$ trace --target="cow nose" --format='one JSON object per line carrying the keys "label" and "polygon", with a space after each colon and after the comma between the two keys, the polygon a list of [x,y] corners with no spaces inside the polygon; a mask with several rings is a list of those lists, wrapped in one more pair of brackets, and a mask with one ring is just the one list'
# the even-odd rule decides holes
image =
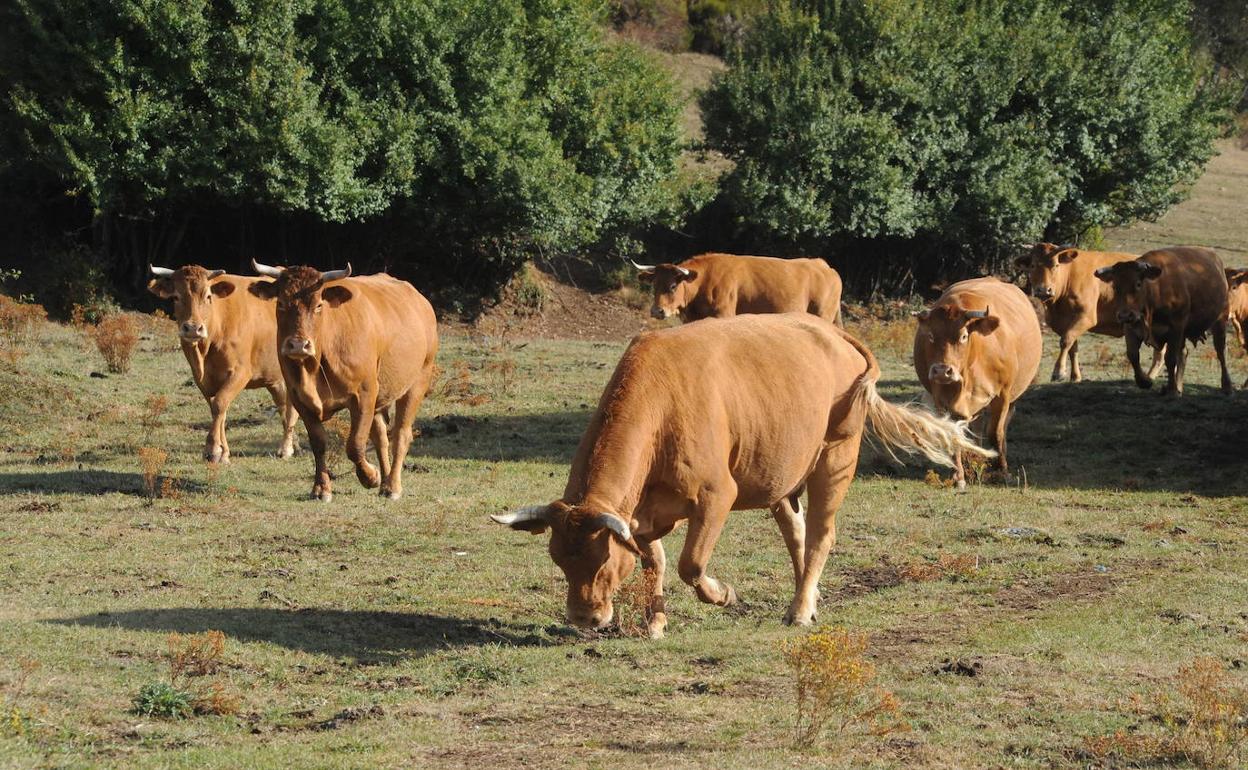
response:
{"label": "cow nose", "polygon": [[585,610],[577,611],[569,610],[567,616],[568,620],[571,624],[581,628],[600,629],[609,625],[613,618],[613,609],[603,610]]}
{"label": "cow nose", "polygon": [[1033,289],[1033,296],[1034,296],[1040,299],[1048,299],[1054,297],[1054,290],[1049,286],[1038,286]]}
{"label": "cow nose", "polygon": [[203,324],[188,321],[181,324],[181,336],[190,339],[194,339],[206,337],[206,330]]}
{"label": "cow nose", "polygon": [[666,318],[666,313],[659,307],[656,306],[651,308],[651,317],[658,320],[662,320]]}
{"label": "cow nose", "polygon": [[293,358],[301,358],[313,356],[315,350],[311,339],[292,337],[285,338],[282,348],[283,355]]}
{"label": "cow nose", "polygon": [[932,363],[929,368],[929,379],[936,382],[945,383],[956,382],[958,378],[952,366],[944,363]]}
{"label": "cow nose", "polygon": [[1127,310],[1122,310],[1117,313],[1117,318],[1120,323],[1137,323],[1140,319],[1140,315],[1137,311]]}

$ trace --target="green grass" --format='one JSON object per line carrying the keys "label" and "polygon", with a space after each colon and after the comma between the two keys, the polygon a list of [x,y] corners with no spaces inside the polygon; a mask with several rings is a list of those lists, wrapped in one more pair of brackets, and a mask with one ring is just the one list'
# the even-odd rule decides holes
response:
{"label": "green grass", "polygon": [[[840,540],[824,578],[820,621],[868,632],[881,683],[900,695],[911,731],[883,738],[856,736],[804,754],[790,746],[794,695],[777,644],[800,632],[779,623],[792,595],[787,555],[768,513],[734,513],[710,566],[737,587],[744,604],[728,610],[703,605],[671,574],[668,583],[669,636],[660,641],[580,637],[561,624],[563,581],[539,538],[492,525],[487,514],[558,497],[576,441],[624,344],[539,340],[494,346],[459,336],[445,338],[440,365],[468,373],[457,388],[444,387],[425,403],[401,502],[391,503],[358,486],[340,453],[334,503],[310,502],[311,458],[275,459],[280,427],[262,391],[243,394],[231,414],[232,465],[214,470],[199,459],[209,414],[180,354],[163,340],[145,340],[129,375],[92,378],[102,363],[65,328],[49,327],[17,369],[0,369],[0,707],[21,711],[23,730],[0,724],[0,766],[255,767],[499,766],[828,767],[1052,767],[1079,764],[1082,738],[1149,723],[1121,706],[1131,693],[1149,691],[1198,654],[1242,661],[1248,646],[1248,487],[1246,393],[1223,398],[1204,346],[1193,353],[1182,400],[1137,391],[1127,378],[1119,340],[1086,338],[1083,385],[1037,384],[1021,403],[1009,438],[1018,480],[957,493],[923,483],[924,467],[900,468],[868,452],[839,518]],[[165,720],[135,715],[132,703],[143,685],[166,678],[166,636],[211,630],[227,634],[222,678],[243,698],[239,716]],[[967,579],[898,583],[896,567],[943,554],[977,554],[981,567]],[[900,400],[919,395],[902,333],[878,340],[887,397]],[[137,452],[143,445],[166,449],[173,496],[148,499]],[[981,660],[978,677],[935,672],[947,659]],[[156,422],[145,416],[147,398],[166,394],[168,409]],[[684,529],[669,536],[668,554],[678,552]],[[1234,381],[1242,382],[1248,363],[1235,358]],[[515,360],[505,382],[498,356]],[[39,663],[21,685],[24,660]]]}

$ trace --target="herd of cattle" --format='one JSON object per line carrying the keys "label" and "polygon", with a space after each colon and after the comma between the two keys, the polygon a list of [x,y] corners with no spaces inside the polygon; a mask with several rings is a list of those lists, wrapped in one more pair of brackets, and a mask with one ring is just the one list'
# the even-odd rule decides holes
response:
{"label": "herd of cattle", "polygon": [[[955,283],[916,318],[915,371],[937,409],[889,403],[876,392],[880,369],[870,350],[840,326],[840,276],[823,261],[707,254],[677,264],[637,265],[641,279],[654,285],[653,317],[679,316],[686,325],[643,332],[625,350],[576,451],[564,492],[556,501],[491,517],[501,524],[536,534],[550,531],[549,552],[568,580],[568,621],[593,629],[612,623],[614,593],[640,560],[653,577],[647,619],[650,636],[660,637],[665,629],[663,537],[683,520],[689,526],[676,571],[702,601],[725,606],[737,600],[733,588],[708,574],[707,564],[731,510],[770,508],[791,556],[796,589],[785,622],[807,624],[814,620],[820,576],[836,537],[835,516],[855,473],[863,432],[869,427],[883,445],[953,468],[960,487],[965,485],[964,453],[992,458],[1006,472],[1006,431],[1017,400],[1037,376],[1042,346],[1040,323],[1031,301],[1015,284],[984,277]],[[438,342],[436,317],[429,302],[410,284],[387,275],[353,276],[348,268],[325,272],[307,267],[276,268],[252,263],[260,277],[241,277],[198,267],[152,268],[151,292],[173,301],[182,348],[213,416],[203,455],[214,463],[230,461],[224,421],[231,402],[244,389],[266,387],[284,418],[278,457],[293,455],[296,416],[304,421],[315,462],[314,499],[333,499],[324,421],[345,407],[352,419],[345,449],[361,483],[395,500],[402,492],[401,474],[417,411],[433,379]],[[1181,394],[1187,344],[1211,336],[1221,365],[1223,392],[1232,392],[1225,360],[1226,327],[1248,321],[1248,270],[1228,270],[1208,248],[1174,247],[1136,256],[1038,244],[1018,261],[1061,344],[1052,379],[1081,380],[1077,341],[1085,331],[1124,337],[1137,384],[1149,388],[1164,355],[1170,393]],[[976,445],[967,424],[982,416],[992,449]],[[1139,366],[1139,346],[1146,341],[1155,350],[1152,370],[1146,375]],[[365,453],[371,440],[379,468]]]}

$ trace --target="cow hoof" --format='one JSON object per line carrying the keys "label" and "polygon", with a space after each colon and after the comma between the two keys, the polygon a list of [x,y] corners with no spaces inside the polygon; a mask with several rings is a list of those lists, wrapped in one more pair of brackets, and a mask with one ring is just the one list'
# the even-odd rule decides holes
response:
{"label": "cow hoof", "polygon": [[212,450],[205,451],[203,456],[205,460],[211,463],[229,463],[229,457],[223,448],[218,447]]}
{"label": "cow hoof", "polygon": [[656,640],[663,638],[667,622],[665,613],[656,613],[649,623],[647,629],[648,638]]}
{"label": "cow hoof", "polygon": [[401,497],[401,492],[390,490],[384,488],[379,492],[380,496],[390,500],[398,501]]}
{"label": "cow hoof", "polygon": [[1152,378],[1136,376],[1135,381],[1136,385],[1141,389],[1147,390],[1151,388],[1153,384]]}
{"label": "cow hoof", "polygon": [[965,492],[967,488],[967,484],[965,479],[958,479],[955,484],[955,489],[960,492]]}
{"label": "cow hoof", "polygon": [[370,465],[361,465],[356,467],[357,478],[363,486],[370,489],[379,487],[381,483],[381,475],[375,468]]}
{"label": "cow hoof", "polygon": [[739,599],[735,590],[731,585],[725,584],[725,595],[723,600],[719,604],[719,606],[727,607],[736,604]]}
{"label": "cow hoof", "polygon": [[333,495],[331,490],[323,489],[314,489],[311,495],[311,499],[324,503],[328,503],[332,501]]}
{"label": "cow hoof", "polygon": [[814,612],[806,613],[799,615],[790,610],[786,615],[784,621],[785,625],[794,626],[812,626],[816,616]]}
{"label": "cow hoof", "polygon": [[283,446],[278,449],[277,456],[280,459],[287,459],[293,456],[295,453],[293,446]]}
{"label": "cow hoof", "polygon": [[1051,376],[1051,382],[1063,382],[1066,378],[1063,373],[1058,372],[1054,372]]}

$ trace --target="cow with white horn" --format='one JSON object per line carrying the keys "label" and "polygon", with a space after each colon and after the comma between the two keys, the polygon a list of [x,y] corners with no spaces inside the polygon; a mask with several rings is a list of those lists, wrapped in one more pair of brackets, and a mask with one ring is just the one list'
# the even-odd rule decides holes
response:
{"label": "cow with white horn", "polygon": [[287,458],[295,452],[294,431],[297,414],[288,397],[278,360],[276,344],[276,321],[269,306],[250,292],[252,285],[269,282],[192,265],[173,269],[150,265],[149,291],[162,299],[171,299],[180,342],[194,381],[208,403],[212,418],[204,450],[204,458],[212,462],[229,463],[231,454],[225,431],[228,408],[244,389],[265,388],[283,417],[283,435],[277,451],[278,458]]}
{"label": "cow with white horn", "polygon": [[[323,422],[345,407],[352,420],[345,450],[362,484],[392,499],[400,498],[402,465],[413,436],[413,423],[431,382],[438,345],[437,322],[431,304],[412,285],[385,274],[352,277],[351,268],[323,272],[306,266],[280,268],[252,262],[255,271],[276,281],[253,287],[253,293],[266,300],[276,300],[276,338],[282,374],[293,402],[306,426],[316,463],[312,496],[322,501],[332,500],[332,478],[325,459],[327,438]],[[369,462],[365,450],[371,436],[380,469]],[[388,427],[382,415],[393,406],[393,416]]]}
{"label": "cow with white horn", "polygon": [[[735,589],[707,572],[709,559],[731,510],[769,508],[783,535],[794,570],[795,594],[785,621],[809,625],[815,616],[819,580],[836,535],[835,517],[855,472],[860,444],[867,424],[884,444],[949,466],[961,450],[982,451],[966,437],[965,427],[919,407],[890,405],[875,391],[880,369],[867,347],[830,323],[808,314],[771,314],[700,322],[645,333],[635,338],[623,356],[578,447],[562,497],[553,502],[491,517],[498,523],[536,534],[550,530],[549,553],[568,579],[567,619],[575,625],[600,629],[613,621],[613,594],[634,569],[637,556],[653,578],[647,613],[650,636],[661,636],[666,625],[663,586],[666,558],[661,539],[683,520],[689,525],[677,571],[702,602],[728,606],[737,600]],[[809,491],[809,513],[803,516],[799,497]]]}

